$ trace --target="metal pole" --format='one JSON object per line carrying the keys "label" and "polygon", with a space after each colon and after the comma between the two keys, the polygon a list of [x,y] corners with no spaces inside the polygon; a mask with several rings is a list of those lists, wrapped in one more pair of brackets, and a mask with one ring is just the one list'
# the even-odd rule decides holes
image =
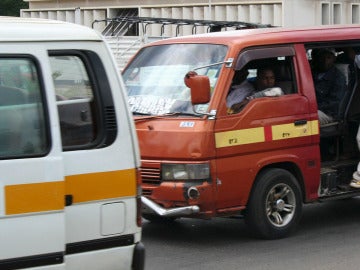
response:
{"label": "metal pole", "polygon": [[81,11],[80,7],[76,7],[78,8],[75,8],[75,23],[77,24],[81,24]]}
{"label": "metal pole", "polygon": [[212,7],[211,0],[209,0],[209,18],[210,16],[209,20],[212,20]]}

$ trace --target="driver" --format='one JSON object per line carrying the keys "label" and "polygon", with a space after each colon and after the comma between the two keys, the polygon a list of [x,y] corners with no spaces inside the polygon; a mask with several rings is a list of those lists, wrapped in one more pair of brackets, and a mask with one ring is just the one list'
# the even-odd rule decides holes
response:
{"label": "driver", "polygon": [[[244,80],[236,90],[235,88],[236,94],[231,93],[235,90],[231,90],[227,98],[228,113],[231,114],[239,112],[251,99],[262,97],[271,97],[280,96],[284,94],[280,87],[276,87],[275,78],[275,73],[271,67],[263,67],[258,69],[257,76],[254,85],[247,81],[245,76],[245,83]],[[230,101],[231,97],[235,99],[235,101]]]}

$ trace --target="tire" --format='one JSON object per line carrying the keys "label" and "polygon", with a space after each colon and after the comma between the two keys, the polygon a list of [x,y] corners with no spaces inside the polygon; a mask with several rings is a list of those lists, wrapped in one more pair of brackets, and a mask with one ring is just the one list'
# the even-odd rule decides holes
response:
{"label": "tire", "polygon": [[277,239],[285,237],[295,230],[300,220],[302,211],[302,199],[300,187],[294,176],[289,172],[283,169],[267,169],[259,174],[253,188],[253,191],[249,200],[247,209],[245,215],[245,223],[249,226],[250,230],[254,232],[257,237],[268,239]]}
{"label": "tire", "polygon": [[156,223],[165,223],[174,222],[176,218],[169,217],[165,217],[154,214],[144,213],[143,212],[142,217],[151,222]]}

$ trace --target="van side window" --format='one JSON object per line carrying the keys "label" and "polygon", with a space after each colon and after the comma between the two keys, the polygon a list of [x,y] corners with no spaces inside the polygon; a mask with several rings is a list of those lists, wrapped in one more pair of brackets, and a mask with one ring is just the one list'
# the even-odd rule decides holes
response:
{"label": "van side window", "polygon": [[23,57],[0,57],[0,158],[12,158],[44,155],[49,144],[46,129],[46,125],[42,100],[40,83],[39,82],[38,73],[35,62],[30,57],[27,58]]}
{"label": "van side window", "polygon": [[78,55],[59,55],[50,57],[50,62],[52,69],[52,75],[55,87],[58,110],[59,115],[61,132],[63,148],[72,147],[87,147],[97,138],[97,125],[95,115],[94,89],[84,60]]}

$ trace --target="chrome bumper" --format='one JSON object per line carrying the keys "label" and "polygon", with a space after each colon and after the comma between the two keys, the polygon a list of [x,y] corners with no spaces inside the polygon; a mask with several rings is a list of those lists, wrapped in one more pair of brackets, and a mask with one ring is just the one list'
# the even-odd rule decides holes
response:
{"label": "chrome bumper", "polygon": [[195,206],[189,206],[172,208],[166,209],[157,204],[149,199],[143,196],[142,195],[141,199],[145,213],[148,210],[155,213],[160,216],[167,217],[185,216],[197,213],[201,212],[199,206],[193,205]]}

